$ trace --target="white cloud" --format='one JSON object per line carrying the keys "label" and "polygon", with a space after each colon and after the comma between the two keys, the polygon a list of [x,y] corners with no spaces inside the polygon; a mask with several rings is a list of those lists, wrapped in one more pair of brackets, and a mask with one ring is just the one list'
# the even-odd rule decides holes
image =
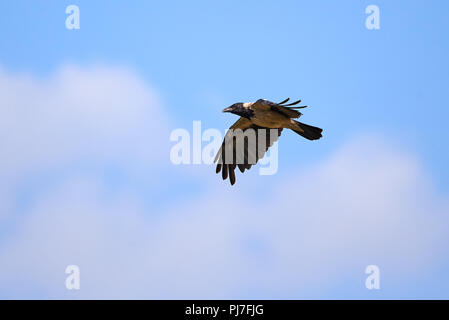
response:
{"label": "white cloud", "polygon": [[[82,69],[68,65],[47,79],[40,79],[24,75],[10,75],[0,72],[0,95],[1,103],[0,132],[2,149],[7,151],[14,166],[23,161],[39,165],[43,162],[52,164],[76,157],[91,155],[102,156],[121,155],[131,152],[135,155],[148,155],[150,147],[157,147],[157,139],[149,139],[150,134],[165,129],[166,121],[165,116],[161,111],[160,104],[156,95],[139,77],[125,69],[101,68]],[[126,150],[129,145],[132,150]]]}
{"label": "white cloud", "polygon": [[[364,137],[350,143],[321,163],[296,172],[281,182],[266,187],[268,196],[258,199],[253,195],[248,196],[237,189],[216,190],[173,206],[157,214],[143,204],[142,199],[127,195],[111,199],[105,186],[95,180],[73,178],[49,193],[32,206],[18,232],[0,246],[0,287],[9,288],[8,295],[12,297],[30,297],[43,295],[48,297],[121,298],[285,298],[326,296],[326,291],[344,278],[364,286],[366,264],[376,264],[394,281],[410,280],[428,272],[447,249],[447,200],[435,191],[424,170],[412,155],[404,153],[379,139]],[[65,268],[69,263],[81,266],[81,291],[69,292],[64,288]]]}
{"label": "white cloud", "polygon": [[[168,135],[168,121],[155,92],[136,74],[123,68],[106,68],[102,67],[82,68],[71,66],[66,66],[44,79],[25,74],[8,74],[0,69],[0,149],[2,153],[0,160],[0,198],[11,199],[10,190],[14,188],[20,179],[40,170],[52,170],[79,163],[118,164],[129,169],[148,167],[148,163],[158,161],[166,156],[165,141],[159,137]],[[10,211],[10,204],[1,200],[0,217]]]}

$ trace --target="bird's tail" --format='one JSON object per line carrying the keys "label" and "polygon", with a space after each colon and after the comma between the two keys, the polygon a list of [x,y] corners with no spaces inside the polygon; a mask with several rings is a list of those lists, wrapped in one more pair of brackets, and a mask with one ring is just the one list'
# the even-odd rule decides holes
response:
{"label": "bird's tail", "polygon": [[321,138],[323,134],[321,134],[323,130],[320,128],[312,126],[293,120],[292,121],[294,125],[291,128],[293,131],[300,135],[309,140],[316,140]]}

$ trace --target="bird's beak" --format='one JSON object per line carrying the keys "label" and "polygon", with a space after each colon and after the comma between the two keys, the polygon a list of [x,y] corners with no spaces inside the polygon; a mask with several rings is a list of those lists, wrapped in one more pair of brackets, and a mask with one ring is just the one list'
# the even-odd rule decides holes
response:
{"label": "bird's beak", "polygon": [[232,110],[232,107],[228,107],[222,110],[223,113],[229,112],[232,112],[233,108]]}

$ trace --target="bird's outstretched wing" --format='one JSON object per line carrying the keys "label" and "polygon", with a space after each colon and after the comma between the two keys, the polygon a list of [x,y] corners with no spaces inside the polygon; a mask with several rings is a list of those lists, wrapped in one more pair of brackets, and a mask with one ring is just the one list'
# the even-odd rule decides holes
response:
{"label": "bird's outstretched wing", "polygon": [[293,106],[298,104],[302,101],[300,100],[296,101],[289,104],[284,104],[286,103],[290,100],[288,97],[287,99],[279,103],[272,102],[264,99],[260,99],[255,102],[252,107],[255,108],[259,108],[268,110],[269,109],[280,113],[290,118],[299,118],[302,114],[302,113],[294,109],[300,109],[308,107],[306,106],[299,106],[293,107]]}
{"label": "bird's outstretched wing", "polygon": [[[241,118],[230,127],[218,152],[214,160],[217,164],[216,171],[217,175],[221,170],[223,180],[229,179],[232,186],[235,182],[235,168],[238,167],[241,172],[248,170],[262,158],[270,147],[277,141],[282,132],[282,128],[276,129],[263,128],[253,124],[247,118]],[[243,152],[238,148],[238,146],[243,146]],[[230,152],[232,155],[225,155]],[[252,130],[252,132],[247,131]]]}

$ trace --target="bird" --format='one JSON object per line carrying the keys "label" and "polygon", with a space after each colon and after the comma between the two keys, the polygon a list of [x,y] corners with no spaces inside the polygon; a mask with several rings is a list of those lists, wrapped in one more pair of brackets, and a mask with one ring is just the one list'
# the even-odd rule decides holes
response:
{"label": "bird", "polygon": [[[254,102],[236,103],[222,110],[222,112],[235,114],[241,117],[229,128],[226,134],[221,146],[214,159],[214,163],[217,163],[216,170],[217,174],[221,172],[224,181],[229,177],[231,186],[235,184],[235,168],[238,167],[241,172],[248,170],[262,158],[270,147],[277,141],[283,129],[289,129],[303,137],[309,140],[317,140],[321,138],[323,129],[294,120],[301,117],[302,113],[297,110],[305,108],[308,106],[296,106],[302,101],[300,100],[287,104],[291,100],[288,98],[278,103],[269,101],[264,99],[260,99]],[[239,145],[243,147],[243,151],[239,149]]]}

